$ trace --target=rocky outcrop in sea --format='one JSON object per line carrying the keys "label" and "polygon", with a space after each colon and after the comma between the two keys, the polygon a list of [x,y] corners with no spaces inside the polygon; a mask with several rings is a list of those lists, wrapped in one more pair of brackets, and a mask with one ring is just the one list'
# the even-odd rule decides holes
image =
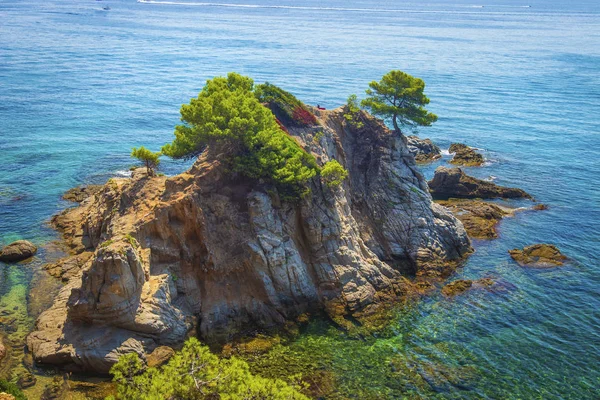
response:
{"label": "rocky outcrop in sea", "polygon": [[36,362],[63,366],[68,369],[106,372],[122,353],[136,352],[145,360],[158,346],[179,344],[194,330],[205,341],[226,341],[237,335],[275,328],[307,312],[328,312],[332,317],[365,315],[405,295],[410,285],[407,276],[432,277],[447,276],[472,249],[463,226],[447,209],[433,202],[426,182],[418,170],[405,138],[391,133],[381,121],[363,114],[364,126],[357,128],[346,124],[343,108],[331,111],[315,111],[319,124],[305,128],[287,127],[291,136],[322,164],[335,158],[350,172],[342,187],[331,188],[314,178],[310,183],[311,193],[298,202],[283,201],[268,183],[229,175],[220,163],[218,150],[208,148],[188,171],[173,177],[149,177],[139,168],[131,178],[111,179],[101,190],[52,219],[74,254],[51,268],[67,282],[50,309],[41,314],[27,344]]}
{"label": "rocky outcrop in sea", "polygon": [[420,139],[419,136],[411,135],[407,137],[407,142],[409,151],[414,155],[416,163],[422,164],[434,161],[442,157],[440,148],[436,145],[428,138],[424,139]]}

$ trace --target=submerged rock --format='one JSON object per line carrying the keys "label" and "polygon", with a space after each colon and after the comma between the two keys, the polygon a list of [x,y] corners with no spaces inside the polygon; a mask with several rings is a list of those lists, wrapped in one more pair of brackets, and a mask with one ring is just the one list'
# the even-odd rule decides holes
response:
{"label": "submerged rock", "polygon": [[[180,344],[194,327],[205,341],[226,341],[237,335],[278,327],[307,312],[332,312],[332,318],[369,313],[406,294],[408,284],[405,275],[447,275],[472,249],[462,224],[445,208],[433,203],[425,181],[403,139],[391,133],[382,122],[364,114],[360,129],[344,123],[343,109],[319,112],[319,127],[287,127],[291,136],[322,164],[335,158],[349,171],[349,178],[334,191],[315,178],[310,184],[311,194],[297,202],[282,201],[273,187],[254,180],[231,177],[218,162],[223,156],[210,148],[201,155],[190,170],[172,178],[136,176],[110,180],[96,196],[52,219],[76,255],[60,262],[69,273],[57,272],[68,280],[50,309],[41,314],[27,341],[36,362],[61,365],[72,370],[108,371],[122,353],[137,352],[145,361],[157,346]],[[75,260],[86,252],[93,253],[87,261]],[[320,131],[320,141],[312,139]]]}
{"label": "submerged rock", "polygon": [[7,262],[16,262],[24,260],[33,256],[37,251],[37,247],[29,241],[23,240],[19,240],[8,245],[3,248],[0,252],[0,261]]}
{"label": "submerged rock", "polygon": [[563,265],[568,258],[562,254],[556,246],[548,244],[534,244],[523,248],[522,250],[518,249],[509,250],[510,255],[519,265],[528,267],[539,268],[549,268]]}
{"label": "submerged rock", "polygon": [[89,197],[94,195],[100,192],[104,185],[84,185],[86,186],[81,186],[70,189],[63,195],[63,199],[69,201],[80,203]]}
{"label": "submerged rock", "polygon": [[484,164],[484,159],[482,155],[478,153],[472,148],[461,143],[452,143],[449,149],[449,153],[455,153],[450,163],[463,166],[480,166]]}
{"label": "submerged rock", "polygon": [[460,168],[448,168],[441,166],[436,169],[435,174],[432,180],[428,182],[431,193],[434,199],[438,199],[443,200],[451,198],[480,198],[484,199],[495,198],[523,198],[532,199],[531,195],[520,189],[500,186],[493,183],[466,175]]}
{"label": "submerged rock", "polygon": [[436,145],[429,139],[421,139],[414,135],[410,135],[412,136],[407,136],[407,143],[409,151],[413,154],[417,163],[426,163],[434,161],[441,158],[441,152],[440,148]]}
{"label": "submerged rock", "polygon": [[495,283],[493,279],[489,278],[482,278],[477,280],[457,280],[446,285],[442,289],[442,294],[448,297],[452,297],[463,293],[468,290],[472,288],[487,288],[491,287]]}

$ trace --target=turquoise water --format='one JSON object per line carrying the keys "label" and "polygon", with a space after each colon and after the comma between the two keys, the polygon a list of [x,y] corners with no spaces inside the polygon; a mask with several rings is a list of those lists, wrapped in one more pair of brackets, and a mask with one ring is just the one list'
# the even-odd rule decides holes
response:
{"label": "turquoise water", "polygon": [[[417,2],[383,1],[320,1],[232,0],[226,5],[177,2],[138,3],[133,1],[0,1],[0,244],[26,237],[41,245],[56,236],[44,225],[51,215],[68,205],[59,198],[66,189],[82,183],[104,182],[110,176],[125,174],[131,164],[129,148],[141,144],[156,150],[171,138],[180,105],[196,95],[207,78],[235,71],[281,85],[308,103],[336,108],[352,93],[362,94],[368,83],[391,69],[401,69],[426,80],[431,110],[440,116],[438,123],[420,132],[445,148],[453,141],[462,141],[482,149],[490,163],[467,172],[480,177],[495,176],[499,184],[520,186],[551,208],[544,212],[524,212],[501,223],[499,240],[476,243],[476,252],[456,278],[494,276],[508,288],[498,293],[474,292],[451,301],[433,297],[397,320],[396,334],[360,344],[339,338],[326,342],[349,393],[369,376],[348,349],[389,348],[389,356],[379,351],[372,361],[383,370],[398,353],[418,363],[473,366],[476,376],[467,383],[427,384],[414,390],[421,395],[448,398],[600,399],[600,192],[596,184],[600,169],[600,5],[595,1],[490,0]],[[510,262],[506,250],[538,242],[553,242],[576,262],[557,270],[525,270]],[[394,376],[372,387],[385,398],[413,389],[398,384]],[[0,264],[0,297],[10,292],[14,266]],[[180,163],[164,160],[164,173],[176,173],[186,167]],[[428,176],[446,159],[424,169]],[[296,345],[319,335],[308,333]]]}

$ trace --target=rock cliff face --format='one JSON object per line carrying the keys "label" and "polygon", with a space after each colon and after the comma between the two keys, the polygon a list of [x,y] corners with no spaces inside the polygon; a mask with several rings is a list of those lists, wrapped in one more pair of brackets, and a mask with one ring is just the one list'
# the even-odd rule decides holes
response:
{"label": "rock cliff face", "polygon": [[346,124],[342,109],[330,111],[316,111],[320,125],[307,128],[289,128],[290,134],[322,164],[335,157],[349,172],[349,177],[340,188],[330,189],[316,178],[311,183],[311,195],[296,203],[283,202],[267,184],[225,174],[219,162],[220,156],[209,148],[189,171],[173,177],[148,177],[139,169],[131,179],[112,179],[102,190],[53,219],[75,254],[61,263],[68,267],[67,282],[52,307],[40,316],[36,329],[27,340],[37,362],[63,365],[68,368],[106,372],[121,354],[134,351],[144,358],[158,346],[180,343],[194,328],[204,340],[226,340],[236,334],[275,327],[306,312],[324,310],[350,315],[371,309],[404,293],[408,284],[405,276],[443,276],[471,250],[463,225],[447,210],[432,202],[426,182],[416,168],[405,139],[392,135],[381,122],[364,114],[365,126],[358,130]]}

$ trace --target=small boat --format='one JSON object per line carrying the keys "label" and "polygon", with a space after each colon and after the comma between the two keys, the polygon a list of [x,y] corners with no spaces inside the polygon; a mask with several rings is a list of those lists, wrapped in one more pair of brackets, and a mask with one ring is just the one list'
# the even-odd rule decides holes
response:
{"label": "small boat", "polygon": [[110,7],[109,6],[105,6],[104,8],[103,6],[103,10],[110,10]]}

